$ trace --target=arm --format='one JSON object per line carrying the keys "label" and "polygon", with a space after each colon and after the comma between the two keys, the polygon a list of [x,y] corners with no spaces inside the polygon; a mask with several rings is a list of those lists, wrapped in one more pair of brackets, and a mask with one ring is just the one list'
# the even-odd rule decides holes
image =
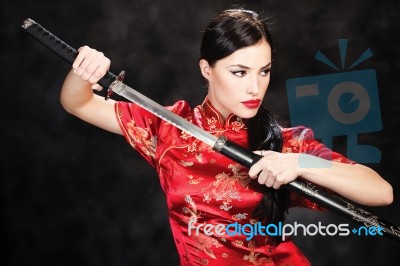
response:
{"label": "arm", "polygon": [[104,98],[93,93],[93,89],[98,90],[102,89],[100,85],[96,84],[106,73],[110,66],[110,60],[106,57],[102,53],[85,46],[78,49],[79,53],[73,64],[73,68],[68,74],[63,84],[60,99],[62,105],[66,111],[89,123],[114,133],[123,134],[117,120],[114,107],[116,101],[110,100],[105,101]]}
{"label": "arm", "polygon": [[[263,158],[251,167],[248,175],[254,179],[258,177],[258,183],[277,189],[282,185],[290,182],[301,176],[304,179],[316,184],[327,188],[347,198],[360,204],[372,206],[387,205],[391,204],[393,200],[393,193],[391,185],[387,182],[377,173],[373,170],[365,166],[358,164],[349,164],[327,160],[311,155],[295,153],[281,153],[270,151],[266,151]],[[305,165],[316,165],[314,169]],[[260,154],[260,152],[255,153]]]}

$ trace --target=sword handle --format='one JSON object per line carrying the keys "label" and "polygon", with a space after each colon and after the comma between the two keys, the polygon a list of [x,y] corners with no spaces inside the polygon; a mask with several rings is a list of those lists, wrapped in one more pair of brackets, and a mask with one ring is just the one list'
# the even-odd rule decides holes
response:
{"label": "sword handle", "polygon": [[[35,21],[29,18],[28,18],[22,23],[22,28],[29,33],[41,43],[48,48],[57,55],[70,65],[72,65],[74,61],[78,54],[78,51],[70,46],[66,43],[54,35]],[[109,89],[113,82],[117,81],[117,80],[122,82],[125,73],[121,72],[118,76],[108,71],[102,79],[98,83],[103,87],[108,89],[105,96],[107,100],[110,96],[112,91]]]}
{"label": "sword handle", "polygon": [[[355,206],[343,198],[320,189],[314,184],[303,179],[297,179],[285,185],[285,188],[310,200],[346,218],[349,218],[355,222],[367,226],[365,227],[375,226],[375,230],[379,226],[383,235],[393,240],[400,241],[400,227],[390,223],[362,209]],[[238,163],[248,168],[249,168],[263,157],[258,155],[247,149],[246,149],[239,145],[229,141],[225,136],[220,136],[216,142],[213,148],[216,151]]]}

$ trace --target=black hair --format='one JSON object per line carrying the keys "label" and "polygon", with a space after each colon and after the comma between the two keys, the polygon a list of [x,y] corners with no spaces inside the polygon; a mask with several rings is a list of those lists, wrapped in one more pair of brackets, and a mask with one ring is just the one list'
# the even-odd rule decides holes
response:
{"label": "black hair", "polygon": [[[215,16],[204,31],[200,49],[200,59],[206,60],[211,67],[219,60],[225,58],[239,49],[257,44],[264,39],[268,42],[273,52],[273,43],[269,28],[266,20],[261,18],[256,12],[240,8],[225,10]],[[254,150],[269,150],[282,152],[283,140],[281,127],[274,115],[265,108],[261,106],[255,116],[247,120],[246,125],[248,129],[248,137],[249,149]],[[285,220],[288,206],[289,196],[289,191],[283,187],[277,190],[265,186],[263,197],[256,209],[253,215],[260,221],[266,224],[271,223],[277,223]],[[280,243],[280,237],[274,237],[276,243]]]}

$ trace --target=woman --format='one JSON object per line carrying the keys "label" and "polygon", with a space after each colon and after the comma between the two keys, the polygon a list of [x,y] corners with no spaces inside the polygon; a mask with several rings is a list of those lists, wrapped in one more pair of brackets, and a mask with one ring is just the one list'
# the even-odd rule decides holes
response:
{"label": "woman", "polygon": [[282,128],[261,104],[269,84],[272,61],[272,41],[266,22],[253,11],[239,9],[224,10],[214,17],[204,32],[199,65],[201,73],[208,85],[208,94],[202,104],[192,109],[186,102],[180,101],[167,108],[216,136],[224,135],[233,142],[253,150],[264,157],[251,167],[247,169],[215,152],[208,146],[132,103],[107,101],[91,92],[102,89],[97,83],[110,67],[110,60],[101,53],[86,46],[79,49],[79,53],[62,87],[61,102],[67,111],[88,122],[109,131],[126,136],[127,141],[158,171],[161,185],[166,195],[171,227],[182,265],[309,265],[308,261],[290,240],[273,235],[247,235],[222,230],[232,225],[276,224],[284,220],[287,209],[293,206],[299,206],[320,209],[316,204],[291,194],[285,189],[280,187],[300,177],[361,204],[373,206],[391,204],[393,195],[391,186],[370,168],[352,162],[341,155],[333,152],[313,139],[312,131],[304,127]]}

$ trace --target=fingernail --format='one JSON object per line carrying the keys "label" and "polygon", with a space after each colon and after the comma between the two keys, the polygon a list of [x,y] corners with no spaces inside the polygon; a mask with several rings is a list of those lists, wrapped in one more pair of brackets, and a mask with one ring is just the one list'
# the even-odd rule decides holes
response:
{"label": "fingernail", "polygon": [[92,89],[100,91],[98,90],[101,90],[101,86],[97,84],[94,84],[92,87]]}

